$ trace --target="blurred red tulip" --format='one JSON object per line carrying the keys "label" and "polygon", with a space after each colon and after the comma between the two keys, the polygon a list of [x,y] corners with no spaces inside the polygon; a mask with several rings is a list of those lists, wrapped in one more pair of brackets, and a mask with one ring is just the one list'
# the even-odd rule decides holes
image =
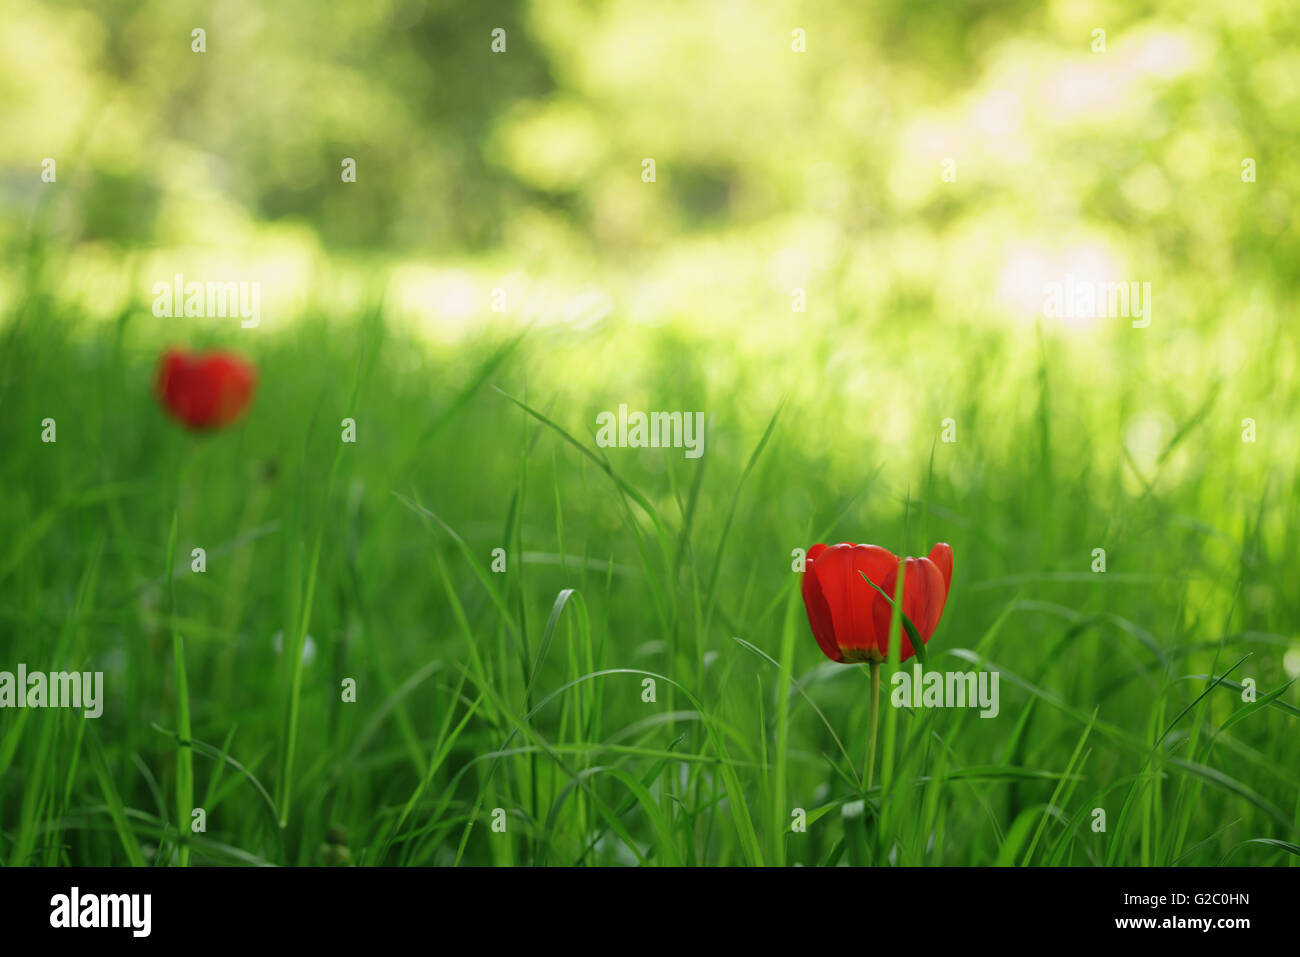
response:
{"label": "blurred red tulip", "polygon": [[223,427],[236,419],[249,404],[257,382],[257,370],[245,359],[232,353],[218,351],[190,354],[176,348],[169,348],[160,359],[157,373],[156,392],[160,402],[169,415],[192,430],[205,430]]}
{"label": "blurred red tulip", "polygon": [[[888,635],[892,612],[890,603],[863,578],[863,574],[893,599],[896,589],[900,559],[880,546],[842,543],[830,546],[816,544],[807,552],[802,592],[812,631],[823,652],[834,661],[847,663],[884,660],[888,647]],[[951,583],[953,558],[949,544],[936,544],[928,557],[901,560],[905,570],[902,611],[913,623],[923,642],[927,642],[939,623]],[[900,663],[915,653],[905,629],[901,631]]]}

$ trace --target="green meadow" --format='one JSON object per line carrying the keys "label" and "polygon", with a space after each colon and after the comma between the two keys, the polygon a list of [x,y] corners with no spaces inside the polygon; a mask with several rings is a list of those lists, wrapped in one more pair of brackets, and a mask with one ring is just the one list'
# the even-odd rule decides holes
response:
{"label": "green meadow", "polygon": [[[0,153],[0,672],[102,672],[102,712],[8,705],[0,709],[0,860],[11,865],[1294,865],[1300,862],[1300,462],[1295,139],[1300,121],[1295,18],[1280,2],[1232,12],[1215,3],[941,9],[908,4],[489,3],[469,14],[396,2],[325,13],[306,3],[208,25],[206,53],[190,48],[202,4],[102,3],[85,8],[5,0],[0,84],[14,92]],[[870,788],[868,668],[831,662],[816,647],[800,595],[800,550],[845,540],[920,556],[941,540],[954,549],[952,587],[924,669],[998,674],[998,709],[891,705],[888,664]],[[238,351],[259,370],[254,402],[233,426],[194,435],[165,416],[153,393],[158,356],[169,345]],[[703,414],[703,452],[598,444],[600,415],[620,409]],[[158,316],[155,288],[185,279],[261,283],[261,318]],[[1058,315],[1043,290],[1065,282],[1150,283],[1142,298]],[[494,54],[490,30],[504,23],[510,45]]]}

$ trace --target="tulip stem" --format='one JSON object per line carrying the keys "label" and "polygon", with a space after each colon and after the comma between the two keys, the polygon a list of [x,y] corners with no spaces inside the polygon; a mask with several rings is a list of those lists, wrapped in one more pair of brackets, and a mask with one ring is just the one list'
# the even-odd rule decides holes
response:
{"label": "tulip stem", "polygon": [[869,793],[873,779],[878,726],[880,687],[880,679],[881,663],[877,661],[869,661],[871,690],[870,699],[869,735],[866,777],[866,789]]}

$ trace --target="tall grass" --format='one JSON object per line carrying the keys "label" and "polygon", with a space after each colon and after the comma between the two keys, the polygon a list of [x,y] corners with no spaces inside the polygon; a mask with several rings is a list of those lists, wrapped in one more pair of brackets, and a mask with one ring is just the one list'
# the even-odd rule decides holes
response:
{"label": "tall grass", "polygon": [[[1213,355],[1161,386],[1158,349],[1129,355],[1122,380],[1094,373],[1141,342],[1114,328],[1081,345],[1051,331],[973,331],[954,352],[951,327],[844,316],[804,338],[721,332],[684,321],[649,330],[612,320],[591,331],[539,328],[428,348],[376,309],[245,337],[207,327],[163,329],[139,309],[110,324],[84,323],[35,286],[6,320],[0,357],[0,667],[105,672],[104,717],[50,709],[0,710],[0,857],[12,864],[1138,864],[1295,863],[1300,847],[1295,451],[1280,432],[1242,444],[1239,419],[1296,405],[1295,369],[1260,354],[1246,378],[1216,380]],[[999,671],[1000,715],[986,721],[970,710],[891,708],[886,666],[873,773],[866,764],[871,716],[868,670],[826,662],[814,644],[799,598],[794,549],[840,540],[874,542],[909,555],[948,540],[957,556],[950,599],[926,660],[927,669]],[[244,423],[199,439],[164,421],[149,395],[153,364],[165,334],[244,348],[261,367],[261,391]],[[706,411],[706,454],[597,447],[594,415],[623,401],[635,408]],[[1154,408],[1174,423],[1150,441],[1133,424]],[[958,442],[938,442],[941,419],[955,419]],[[342,418],[357,420],[357,443],[340,442]],[[207,572],[190,571],[191,548],[206,548]],[[859,361],[863,379],[837,375],[846,357]],[[57,443],[40,442],[44,418],[57,420]],[[206,831],[188,833],[193,807],[206,812]],[[1093,572],[1093,548],[1106,548],[1106,572]]]}

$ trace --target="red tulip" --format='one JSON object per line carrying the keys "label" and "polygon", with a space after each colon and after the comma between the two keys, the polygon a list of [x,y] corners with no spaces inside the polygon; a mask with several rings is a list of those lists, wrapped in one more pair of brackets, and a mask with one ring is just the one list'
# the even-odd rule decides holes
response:
{"label": "red tulip", "polygon": [[[830,546],[816,544],[807,552],[802,591],[812,631],[823,652],[835,662],[883,661],[887,653],[892,610],[889,602],[866,581],[863,575],[894,599],[900,559],[880,546],[843,543]],[[904,572],[903,613],[911,620],[923,642],[927,642],[939,623],[951,583],[953,558],[949,544],[937,543],[928,557],[903,559]],[[914,650],[905,630],[901,630],[900,662],[912,657]]]}
{"label": "red tulip", "polygon": [[231,353],[215,351],[190,355],[177,348],[169,348],[162,356],[157,370],[156,393],[160,402],[169,415],[193,430],[206,430],[222,427],[237,419],[250,402],[257,382],[257,370],[242,357]]}

